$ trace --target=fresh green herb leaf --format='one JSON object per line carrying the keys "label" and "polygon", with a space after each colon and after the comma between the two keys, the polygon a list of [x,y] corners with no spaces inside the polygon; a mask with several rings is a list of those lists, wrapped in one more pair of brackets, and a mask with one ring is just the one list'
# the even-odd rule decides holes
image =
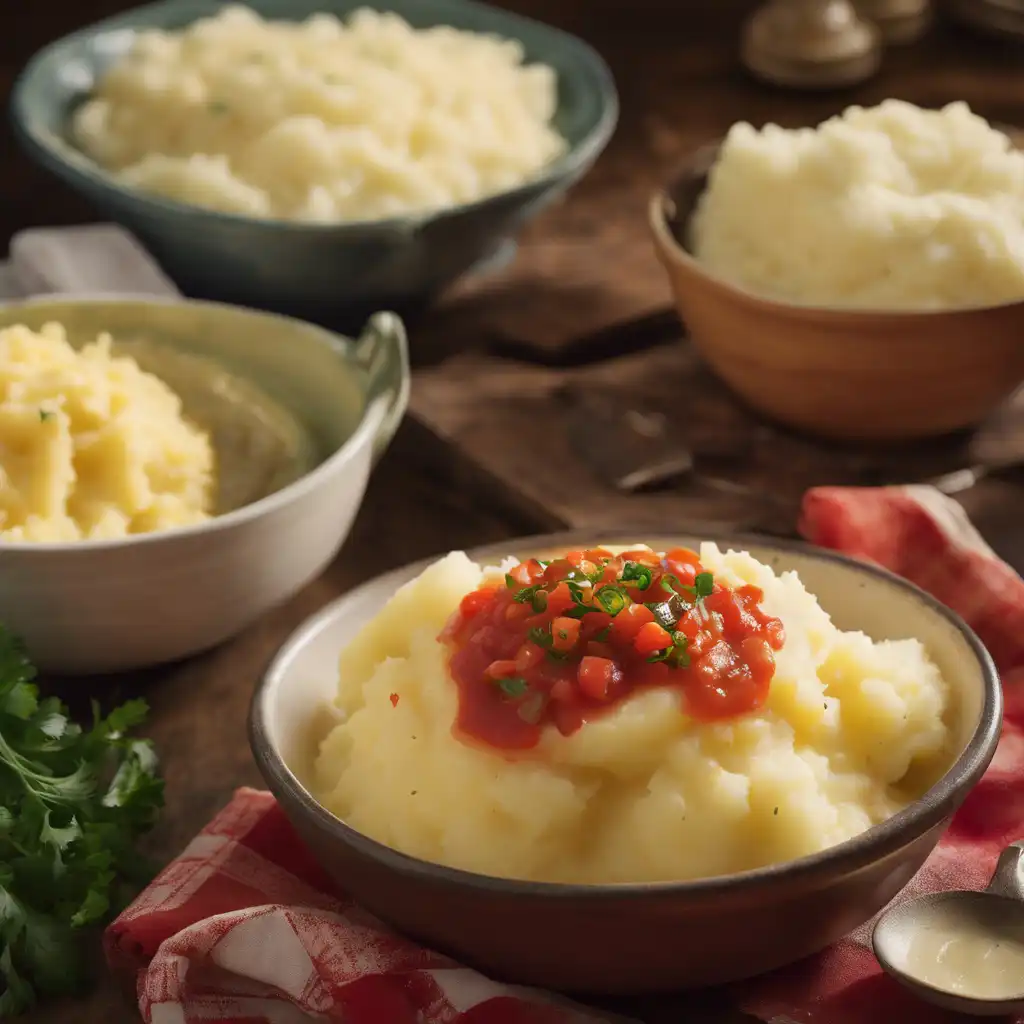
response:
{"label": "fresh green herb leaf", "polygon": [[128,884],[147,882],[150,870],[134,849],[137,838],[153,824],[164,800],[155,753],[149,743],[126,735],[146,717],[146,703],[132,700],[104,717],[96,709],[89,729],[76,725],[57,697],[39,698],[34,669],[17,640],[0,626],[0,1019],[31,1009],[38,997],[79,991],[87,980],[80,927],[102,923],[125,904]]}
{"label": "fresh green herb leaf", "polygon": [[680,592],[684,589],[682,584],[678,577],[674,574],[670,574],[666,573],[660,578],[659,583],[662,589],[671,594]]}
{"label": "fresh green herb leaf", "polygon": [[229,109],[227,103],[216,99],[208,104],[208,109],[210,113],[216,116],[221,116],[227,113]]}
{"label": "fresh green herb leaf", "polygon": [[529,602],[533,611],[537,613],[543,612],[547,607],[548,599],[547,594],[543,589],[543,584],[535,584],[535,585],[521,589],[514,596],[514,600],[518,603],[525,603]]}
{"label": "fresh green herb leaf", "polygon": [[612,627],[609,625],[597,632],[593,637],[593,641],[601,643],[607,641],[610,635]]}
{"label": "fresh green herb leaf", "polygon": [[697,599],[701,600],[711,595],[714,588],[714,581],[713,574],[709,572],[701,572],[696,575],[694,582],[694,592]]}
{"label": "fresh green herb leaf", "polygon": [[620,577],[623,582],[634,582],[641,591],[647,590],[652,584],[652,574],[650,569],[636,562],[626,561],[623,566]]}
{"label": "fresh green herb leaf", "polygon": [[514,578],[511,573],[506,573],[504,578],[507,588],[511,590],[515,590],[519,587],[519,583]]}
{"label": "fresh green herb leaf", "polygon": [[568,654],[554,648],[554,640],[550,625],[546,628],[542,627],[532,627],[528,632],[529,639],[536,644],[545,650],[549,658],[553,660],[563,660],[567,658]]}
{"label": "fresh green herb leaf", "polygon": [[673,632],[671,645],[653,653],[646,658],[647,662],[652,663],[664,662],[673,668],[685,668],[691,663],[687,651],[689,639],[686,635],[680,632]]}
{"label": "fresh green herb leaf", "polygon": [[506,677],[497,680],[497,684],[499,688],[507,697],[514,698],[522,696],[528,691],[528,683],[522,677]]}
{"label": "fresh green herb leaf", "polygon": [[595,598],[601,605],[604,611],[613,617],[623,610],[628,602],[628,597],[623,589],[612,583],[598,589],[595,594]]}
{"label": "fresh green herb leaf", "polygon": [[53,418],[54,414],[55,416],[54,411],[41,408],[39,410],[39,416],[40,422],[46,422]]}

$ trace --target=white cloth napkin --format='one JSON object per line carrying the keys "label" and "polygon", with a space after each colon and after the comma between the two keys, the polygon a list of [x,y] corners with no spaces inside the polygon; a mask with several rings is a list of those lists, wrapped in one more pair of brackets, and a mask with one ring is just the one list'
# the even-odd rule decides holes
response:
{"label": "white cloth napkin", "polygon": [[120,227],[110,224],[30,229],[15,234],[10,245],[9,261],[0,263],[0,301],[53,294],[97,295],[106,294],[174,297],[180,294],[175,286],[134,237]]}

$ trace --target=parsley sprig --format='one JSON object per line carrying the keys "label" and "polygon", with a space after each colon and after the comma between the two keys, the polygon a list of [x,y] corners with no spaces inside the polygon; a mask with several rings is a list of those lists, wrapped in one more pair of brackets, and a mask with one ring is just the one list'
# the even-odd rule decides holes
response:
{"label": "parsley sprig", "polygon": [[0,626],[0,1020],[29,1009],[40,996],[78,992],[87,981],[81,929],[104,922],[123,905],[137,884],[145,883],[148,874],[134,847],[136,838],[151,827],[163,803],[163,784],[157,775],[157,757],[148,741],[130,738],[127,733],[142,722],[148,710],[144,701],[132,699],[103,718],[94,705],[92,726],[85,730],[71,721],[67,710],[56,697],[40,698],[33,667],[16,638]]}

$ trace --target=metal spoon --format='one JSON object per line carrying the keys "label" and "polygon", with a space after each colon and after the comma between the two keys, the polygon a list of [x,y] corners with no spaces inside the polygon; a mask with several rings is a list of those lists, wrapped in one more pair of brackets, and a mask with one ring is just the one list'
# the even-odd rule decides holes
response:
{"label": "metal spoon", "polygon": [[930,894],[893,907],[877,921],[873,934],[874,953],[885,971],[923,999],[950,1011],[987,1016],[1014,1014],[1024,1011],[1024,840],[1010,844],[1001,855],[989,886],[982,892],[956,891]]}

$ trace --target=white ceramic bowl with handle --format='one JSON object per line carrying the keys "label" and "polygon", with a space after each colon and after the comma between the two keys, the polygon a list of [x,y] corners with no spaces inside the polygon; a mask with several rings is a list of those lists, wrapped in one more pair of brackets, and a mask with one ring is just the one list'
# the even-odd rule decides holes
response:
{"label": "white ceramic bowl with handle", "polygon": [[300,321],[221,304],[173,300],[64,297],[0,305],[0,328],[21,323],[35,329],[52,320],[64,325],[73,344],[89,341],[101,333],[149,340],[210,359],[258,386],[292,414],[312,439],[318,457],[313,468],[294,482],[254,502],[194,526],[119,539],[58,543],[0,542],[0,622],[22,638],[33,661],[43,671],[73,675],[128,670],[168,662],[209,649],[236,634],[300,590],[329,564],[345,540],[363,497],[372,466],[393,437],[408,402],[409,370],[405,331],[399,318],[387,312],[372,316],[359,339],[349,339]]}

